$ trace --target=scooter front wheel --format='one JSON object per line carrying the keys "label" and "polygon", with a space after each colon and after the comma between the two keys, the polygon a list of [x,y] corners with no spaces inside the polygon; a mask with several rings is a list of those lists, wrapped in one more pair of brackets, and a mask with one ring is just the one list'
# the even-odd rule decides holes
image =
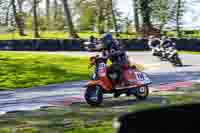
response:
{"label": "scooter front wheel", "polygon": [[85,95],[85,99],[88,104],[92,106],[99,106],[103,101],[103,92],[101,87],[99,86],[91,86],[93,87],[88,87],[86,90]]}
{"label": "scooter front wheel", "polygon": [[149,89],[148,86],[145,86],[138,88],[135,94],[136,98],[140,100],[144,100],[148,97],[149,93]]}

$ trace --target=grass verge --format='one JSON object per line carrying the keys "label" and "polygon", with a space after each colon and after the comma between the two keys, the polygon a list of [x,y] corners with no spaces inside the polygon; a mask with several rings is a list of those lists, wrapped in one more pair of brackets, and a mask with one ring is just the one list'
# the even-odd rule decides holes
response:
{"label": "grass verge", "polygon": [[185,54],[200,54],[200,52],[188,51],[181,51],[178,53]]}
{"label": "grass verge", "polygon": [[[40,37],[38,38],[34,38],[37,39],[67,39],[69,36],[70,35],[66,32],[56,32],[50,31],[52,32],[40,32]],[[1,33],[0,36],[0,40],[11,40],[15,39],[13,40],[29,39],[33,39],[32,37],[32,33],[30,32],[25,33],[28,35],[24,36],[21,36],[17,33]],[[83,39],[87,39],[92,35],[98,38],[100,37],[100,35],[96,33],[90,32],[86,32],[84,33],[78,33],[79,37]],[[135,35],[121,34],[120,33],[120,37],[117,37],[123,39],[133,38],[137,37]]]}
{"label": "grass verge", "polygon": [[1,52],[0,55],[0,90],[3,89],[7,89],[26,88],[31,87],[42,86],[50,84],[62,83],[68,81],[72,81],[83,80],[88,79],[88,75],[89,71],[87,67],[88,65],[88,58],[86,57],[72,57],[61,55],[42,54],[26,53],[5,52]]}

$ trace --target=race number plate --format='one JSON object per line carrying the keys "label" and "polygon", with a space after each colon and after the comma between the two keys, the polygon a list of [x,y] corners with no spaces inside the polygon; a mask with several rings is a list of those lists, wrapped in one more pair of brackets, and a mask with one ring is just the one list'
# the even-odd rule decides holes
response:
{"label": "race number plate", "polygon": [[105,63],[101,63],[99,64],[98,73],[99,77],[103,77],[106,76],[106,64]]}
{"label": "race number plate", "polygon": [[140,72],[135,72],[136,78],[137,80],[142,81],[146,80],[146,75]]}
{"label": "race number plate", "polygon": [[143,84],[147,84],[151,83],[151,81],[149,77],[144,73],[140,72],[135,72],[136,78],[139,82]]}

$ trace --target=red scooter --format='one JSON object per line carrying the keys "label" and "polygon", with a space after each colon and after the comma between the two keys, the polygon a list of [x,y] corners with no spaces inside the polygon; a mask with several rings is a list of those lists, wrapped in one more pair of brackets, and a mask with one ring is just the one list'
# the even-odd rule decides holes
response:
{"label": "red scooter", "polygon": [[95,66],[94,69],[94,73],[92,78],[87,84],[85,87],[87,88],[85,92],[85,98],[86,102],[92,106],[96,106],[100,105],[103,101],[103,94],[110,93],[114,94],[115,98],[120,96],[121,94],[125,94],[128,96],[132,95],[136,96],[137,99],[144,100],[148,96],[149,92],[149,90],[148,85],[151,84],[151,80],[147,74],[140,71],[135,67],[131,67],[127,65],[126,65],[122,68],[124,69],[122,74],[123,78],[127,85],[119,86],[114,82],[117,78],[116,73],[110,73],[108,72],[109,66],[106,65],[106,59],[103,57],[98,56],[94,56],[90,58],[90,66]]}

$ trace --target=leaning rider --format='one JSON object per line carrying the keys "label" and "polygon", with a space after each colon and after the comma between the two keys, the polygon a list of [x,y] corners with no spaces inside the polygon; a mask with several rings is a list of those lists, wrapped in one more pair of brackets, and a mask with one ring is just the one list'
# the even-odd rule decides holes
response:
{"label": "leaning rider", "polygon": [[153,48],[160,46],[161,40],[160,39],[155,37],[156,36],[151,35],[153,36],[149,36],[148,43],[149,48],[155,49]]}
{"label": "leaning rider", "polygon": [[173,43],[171,39],[170,39],[166,36],[162,36],[161,39],[161,46],[166,50],[168,48],[176,46],[175,45],[175,43]]}
{"label": "leaning rider", "polygon": [[117,77],[115,81],[113,81],[116,85],[123,86],[122,84],[123,82],[123,68],[122,68],[124,64],[128,64],[128,60],[126,55],[124,51],[120,48],[118,41],[114,40],[112,34],[108,33],[107,33],[102,36],[101,40],[103,44],[103,53],[102,53],[104,57],[108,57],[106,58],[111,60],[112,64],[109,70],[108,71],[112,73],[116,73],[117,75]]}

